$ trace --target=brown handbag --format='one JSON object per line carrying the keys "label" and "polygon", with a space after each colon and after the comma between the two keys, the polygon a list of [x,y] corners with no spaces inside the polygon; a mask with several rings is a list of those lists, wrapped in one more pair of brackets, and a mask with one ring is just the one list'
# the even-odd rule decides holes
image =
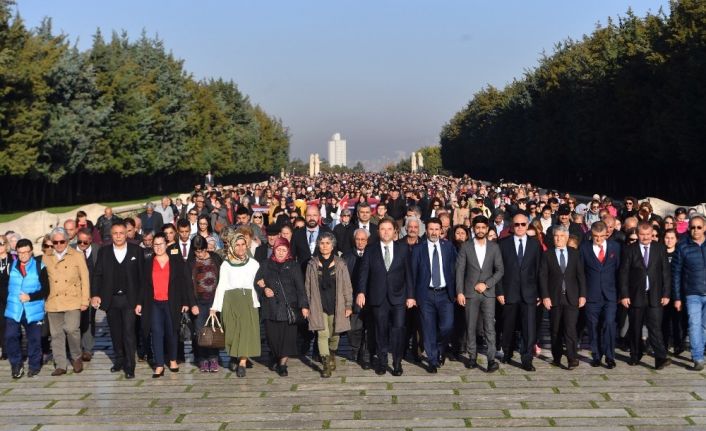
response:
{"label": "brown handbag", "polygon": [[214,315],[208,317],[203,327],[199,330],[197,342],[200,347],[208,348],[221,349],[225,348],[225,336],[224,331],[218,318]]}

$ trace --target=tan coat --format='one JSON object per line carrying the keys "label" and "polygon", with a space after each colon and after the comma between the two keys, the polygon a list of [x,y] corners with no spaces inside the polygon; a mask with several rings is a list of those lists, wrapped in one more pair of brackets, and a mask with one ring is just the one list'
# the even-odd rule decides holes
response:
{"label": "tan coat", "polygon": [[90,279],[85,257],[80,251],[68,247],[64,257],[60,262],[55,255],[43,256],[43,262],[47,269],[50,286],[50,291],[45,303],[45,311],[50,312],[60,312],[80,309],[83,306],[89,307],[90,285]]}
{"label": "tan coat", "polygon": [[[335,256],[336,299],[334,317],[334,327],[335,333],[341,333],[350,330],[350,319],[345,316],[345,309],[352,309],[352,286],[349,273],[345,262],[342,258]],[[311,258],[307,266],[305,285],[306,293],[309,301],[310,313],[308,320],[309,322],[309,330],[314,331],[324,330],[324,314],[320,294],[318,275],[318,270],[319,262],[317,258]]]}

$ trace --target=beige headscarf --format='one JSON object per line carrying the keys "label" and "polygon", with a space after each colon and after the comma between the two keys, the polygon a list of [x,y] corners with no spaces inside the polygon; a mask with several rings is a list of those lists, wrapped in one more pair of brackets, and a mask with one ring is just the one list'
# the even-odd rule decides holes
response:
{"label": "beige headscarf", "polygon": [[226,251],[227,260],[228,260],[230,264],[239,266],[247,263],[249,259],[249,252],[246,251],[246,256],[242,259],[235,255],[235,250],[237,241],[242,240],[247,244],[247,240],[245,236],[239,233],[235,233],[234,235],[228,235],[228,242],[224,244]]}

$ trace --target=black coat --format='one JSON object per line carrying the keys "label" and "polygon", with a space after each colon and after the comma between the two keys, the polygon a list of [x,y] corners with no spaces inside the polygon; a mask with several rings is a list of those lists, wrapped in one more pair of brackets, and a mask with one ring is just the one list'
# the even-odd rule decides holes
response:
{"label": "black coat", "polygon": [[[294,231],[291,243],[291,253],[295,258],[301,267],[302,277],[305,272],[308,261],[313,256],[309,248],[309,244],[307,234],[307,228],[299,228]],[[319,234],[326,232],[333,232],[325,225],[319,225]],[[318,250],[314,249],[314,256],[318,255]]]}
{"label": "black coat", "polygon": [[[652,242],[649,246],[649,265],[645,267],[642,254],[642,246],[639,242],[630,245],[623,249],[622,259],[619,272],[620,298],[630,298],[631,307],[649,306],[654,307],[661,306],[661,298],[670,298],[671,292],[671,267],[667,258],[666,247],[660,243]],[[645,295],[646,281],[649,276],[649,291]]]}
{"label": "black coat", "polygon": [[354,247],[352,245],[350,241],[350,237],[352,236],[352,231],[355,229],[352,223],[345,225],[339,223],[334,227],[333,232],[336,238],[337,244],[337,249],[343,254],[347,254],[351,252]]}
{"label": "black coat", "polygon": [[277,263],[270,259],[267,259],[261,263],[255,278],[256,282],[263,279],[266,287],[272,289],[275,295],[271,298],[267,298],[264,293],[264,289],[256,286],[262,307],[261,317],[266,320],[281,321],[287,321],[286,303],[300,315],[300,308],[309,308],[308,300],[306,294],[303,276],[297,263],[291,260],[283,263]]}
{"label": "black coat", "polygon": [[414,297],[414,289],[410,277],[411,272],[410,265],[411,252],[408,246],[400,242],[393,242],[393,255],[389,271],[385,269],[383,253],[380,242],[368,245],[360,263],[360,270],[357,285],[357,292],[366,295],[366,305],[379,306],[387,299],[391,305],[399,305],[404,304],[406,299]]}
{"label": "black coat", "polygon": [[578,308],[578,298],[587,296],[583,261],[578,250],[570,248],[566,248],[566,271],[562,273],[561,268],[557,259],[555,248],[549,248],[542,256],[540,266],[539,284],[542,298],[550,298],[553,306],[560,305],[560,300],[563,281],[566,287],[566,295],[568,303]]}
{"label": "black coat", "polygon": [[[94,270],[91,281],[91,285],[96,295],[101,298],[101,309],[106,310],[110,307],[114,292],[119,289],[115,286],[115,272],[118,268],[118,264],[114,256],[112,243],[108,243],[97,250],[98,254]],[[127,243],[126,264],[126,275],[127,283],[119,288],[124,291],[129,305],[133,307],[138,304],[142,297],[142,291],[144,287],[144,255],[143,249],[134,244]]]}
{"label": "black coat", "polygon": [[[187,267],[180,255],[172,255],[168,255],[170,268],[168,292],[168,305],[174,331],[178,330],[182,312],[181,311],[182,306],[191,306],[195,305],[195,300],[194,296],[188,294],[194,290],[188,288],[188,281],[186,269]],[[142,307],[142,317],[141,321],[143,330],[146,334],[150,332],[151,328],[151,317],[152,307],[154,303],[153,267],[154,261],[154,256],[145,260],[144,283],[143,294],[139,303]]]}
{"label": "black coat", "polygon": [[513,236],[512,235],[499,241],[504,269],[504,274],[502,279],[496,286],[496,296],[505,296],[505,302],[510,304],[523,302],[526,304],[534,304],[539,296],[538,279],[540,259],[542,251],[538,240],[532,237],[527,236],[526,244],[523,244],[523,259],[521,265],[518,260]]}

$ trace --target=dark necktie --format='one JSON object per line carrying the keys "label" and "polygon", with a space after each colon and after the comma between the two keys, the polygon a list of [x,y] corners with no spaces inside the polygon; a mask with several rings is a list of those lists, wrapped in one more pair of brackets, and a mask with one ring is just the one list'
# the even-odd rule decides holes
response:
{"label": "dark necktie", "polygon": [[[560,267],[563,275],[565,273],[566,267],[566,258],[564,253],[564,249],[560,249]],[[566,294],[566,284],[564,279],[562,279],[562,294]]]}
{"label": "dark necktie", "polygon": [[519,239],[519,245],[517,255],[518,257],[518,261],[521,265],[524,255],[524,251],[522,241],[522,239]]}
{"label": "dark necktie", "polygon": [[440,269],[440,261],[437,246],[435,243],[434,247],[432,259],[432,272],[431,277],[432,283],[432,287],[439,288],[441,284]]}
{"label": "dark necktie", "polygon": [[183,251],[182,256],[183,254],[183,259],[186,259],[187,257],[187,251],[186,247],[187,247],[186,243],[182,243]]}
{"label": "dark necktie", "polygon": [[646,268],[648,267],[649,261],[649,246],[644,246],[644,250],[643,261]]}

